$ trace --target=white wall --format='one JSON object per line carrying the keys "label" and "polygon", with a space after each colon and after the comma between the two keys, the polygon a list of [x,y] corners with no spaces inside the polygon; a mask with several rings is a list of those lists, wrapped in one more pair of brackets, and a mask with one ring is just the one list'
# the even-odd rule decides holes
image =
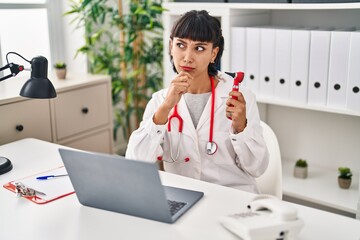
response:
{"label": "white wall", "polygon": [[[70,15],[62,17],[63,37],[64,44],[65,48],[63,53],[64,55],[64,59],[68,66],[68,70],[69,74],[76,74],[87,73],[87,63],[86,56],[80,53],[74,58],[78,48],[84,45],[84,29],[78,29],[80,28],[75,29],[77,23],[69,24],[75,17],[75,15]],[[62,9],[61,9],[63,13],[69,10],[69,1],[62,1]]]}
{"label": "white wall", "polygon": [[359,117],[318,111],[264,104],[259,104],[260,117],[270,125],[276,134],[281,148],[281,154],[284,159],[294,161],[300,158],[306,159],[310,165],[316,166],[336,171],[339,166],[346,166],[352,168],[353,172],[358,172],[360,168],[360,124]]}

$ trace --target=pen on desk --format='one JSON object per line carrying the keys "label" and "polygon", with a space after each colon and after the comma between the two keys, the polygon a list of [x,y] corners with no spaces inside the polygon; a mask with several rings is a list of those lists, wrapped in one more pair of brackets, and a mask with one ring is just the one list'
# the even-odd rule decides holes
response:
{"label": "pen on desk", "polygon": [[52,175],[40,176],[35,179],[42,180],[46,180],[54,178],[68,176],[68,174],[64,174],[60,175]]}

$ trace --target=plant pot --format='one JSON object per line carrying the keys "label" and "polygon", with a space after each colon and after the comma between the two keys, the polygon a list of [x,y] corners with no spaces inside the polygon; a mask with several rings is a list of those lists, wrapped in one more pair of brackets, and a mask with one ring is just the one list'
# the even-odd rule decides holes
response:
{"label": "plant pot", "polygon": [[352,179],[350,178],[351,179],[346,179],[339,177],[338,178],[338,183],[340,188],[345,189],[349,189],[349,188],[351,184]]}
{"label": "plant pot", "polygon": [[62,68],[64,69],[55,69],[56,75],[58,79],[65,79],[66,77],[66,68]]}
{"label": "plant pot", "polygon": [[303,179],[307,178],[308,174],[308,167],[299,167],[295,166],[294,169],[294,177],[298,178],[302,178]]}

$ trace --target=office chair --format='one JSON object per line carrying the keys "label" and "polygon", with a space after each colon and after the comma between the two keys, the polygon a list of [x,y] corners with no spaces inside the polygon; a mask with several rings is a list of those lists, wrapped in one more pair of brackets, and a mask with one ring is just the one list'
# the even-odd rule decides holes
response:
{"label": "office chair", "polygon": [[282,199],[282,170],[281,157],[280,150],[277,138],[275,134],[271,128],[265,122],[261,121],[261,125],[263,129],[263,136],[267,145],[269,153],[269,164],[267,169],[261,177],[256,178],[257,185],[259,189],[262,194],[267,194],[275,196],[280,199]]}

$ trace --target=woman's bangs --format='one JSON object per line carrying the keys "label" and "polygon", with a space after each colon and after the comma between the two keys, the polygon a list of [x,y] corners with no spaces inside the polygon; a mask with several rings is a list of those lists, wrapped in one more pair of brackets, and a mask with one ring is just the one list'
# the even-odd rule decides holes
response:
{"label": "woman's bangs", "polygon": [[201,19],[192,19],[192,20],[184,22],[182,22],[184,23],[179,25],[174,34],[174,36],[179,38],[190,39],[194,41],[207,42],[213,42],[213,33],[208,24],[206,21],[201,21]]}

